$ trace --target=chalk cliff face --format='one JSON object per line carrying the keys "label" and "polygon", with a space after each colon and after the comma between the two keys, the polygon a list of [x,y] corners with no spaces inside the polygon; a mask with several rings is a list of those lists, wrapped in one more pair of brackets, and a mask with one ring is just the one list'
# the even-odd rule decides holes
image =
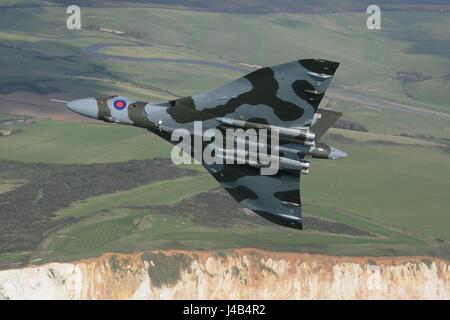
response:
{"label": "chalk cliff face", "polygon": [[381,258],[347,257],[339,257],[294,253],[276,253],[250,249],[207,252],[177,251],[154,251],[128,255],[116,254],[105,254],[100,257],[72,263],[53,263],[40,266],[0,271],[0,299],[450,299],[450,269],[449,262],[441,259],[417,257]]}

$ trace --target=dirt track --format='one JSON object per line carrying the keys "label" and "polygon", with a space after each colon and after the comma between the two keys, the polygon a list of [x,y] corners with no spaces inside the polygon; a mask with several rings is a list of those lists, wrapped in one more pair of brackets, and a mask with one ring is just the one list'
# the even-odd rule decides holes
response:
{"label": "dirt track", "polygon": [[[242,65],[238,66],[231,63],[210,61],[199,59],[181,59],[133,57],[103,53],[99,50],[110,47],[151,47],[153,44],[142,42],[131,42],[128,44],[119,45],[103,44],[95,44],[84,48],[83,53],[95,59],[104,60],[109,60],[126,61],[148,63],[166,63],[183,64],[206,65],[238,72],[243,75],[255,70],[254,68],[245,67]],[[374,97],[343,88],[332,87],[327,90],[326,95],[336,100],[349,101],[363,105],[367,105],[379,109],[392,109],[417,115],[423,117],[429,117],[446,120],[450,121],[450,114],[436,111],[425,108],[421,108],[380,98]]]}
{"label": "dirt track", "polygon": [[331,98],[337,100],[348,101],[363,105],[371,106],[371,107],[379,109],[391,109],[399,111],[417,115],[423,117],[429,117],[446,120],[450,121],[450,114],[436,111],[425,108],[420,108],[413,106],[401,103],[391,101],[362,94],[351,90],[338,88],[331,88],[327,91],[326,95]]}

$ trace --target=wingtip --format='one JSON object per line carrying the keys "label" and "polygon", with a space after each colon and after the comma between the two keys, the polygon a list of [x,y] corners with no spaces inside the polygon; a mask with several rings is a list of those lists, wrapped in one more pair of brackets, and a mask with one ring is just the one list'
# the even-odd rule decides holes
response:
{"label": "wingtip", "polygon": [[309,59],[299,60],[299,63],[305,68],[315,73],[319,74],[323,74],[331,76],[333,76],[335,73],[340,64],[339,62],[315,58],[317,59]]}

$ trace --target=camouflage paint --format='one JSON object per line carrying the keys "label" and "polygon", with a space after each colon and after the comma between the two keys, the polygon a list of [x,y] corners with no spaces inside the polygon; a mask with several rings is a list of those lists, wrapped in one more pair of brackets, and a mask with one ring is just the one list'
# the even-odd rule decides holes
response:
{"label": "camouflage paint", "polygon": [[[273,129],[273,126],[295,130],[285,131],[305,130],[306,134],[314,138],[310,146],[303,132],[297,136],[280,136],[280,157],[293,160],[304,161],[305,156],[325,159],[342,157],[346,154],[325,144],[316,142],[318,138],[312,132],[318,132],[321,136],[341,114],[324,111],[321,118],[313,123],[314,116],[337,68],[340,63],[317,59],[306,59],[257,70],[212,91],[192,96],[155,104],[137,101],[128,98],[115,96],[106,99],[97,98],[98,118],[105,121],[131,125],[145,128],[172,143],[171,134],[174,130],[183,128],[189,131],[194,142],[193,125],[195,121],[202,121],[203,131],[213,128],[223,130],[225,125],[223,119],[233,119],[243,127]],[[242,205],[274,223],[302,230],[300,188],[300,170],[282,170],[272,176],[262,176],[258,168],[247,164],[203,164],[210,174]],[[117,110],[113,104],[118,99],[125,101],[128,106],[122,110]],[[76,105],[68,103],[69,108],[76,111]],[[202,149],[210,143],[203,142]],[[191,156],[195,155],[193,147]]]}

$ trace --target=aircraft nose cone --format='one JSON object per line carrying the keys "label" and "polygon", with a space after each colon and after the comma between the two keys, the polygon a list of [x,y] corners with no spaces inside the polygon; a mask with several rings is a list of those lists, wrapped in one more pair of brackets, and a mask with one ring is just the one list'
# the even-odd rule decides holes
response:
{"label": "aircraft nose cone", "polygon": [[99,111],[98,109],[97,100],[94,98],[87,98],[83,99],[79,99],[71,101],[66,104],[67,108],[74,112],[84,116],[96,119],[98,119],[98,115]]}
{"label": "aircraft nose cone", "polygon": [[347,153],[343,151],[333,147],[331,147],[330,150],[329,158],[332,159],[346,158],[348,155]]}

